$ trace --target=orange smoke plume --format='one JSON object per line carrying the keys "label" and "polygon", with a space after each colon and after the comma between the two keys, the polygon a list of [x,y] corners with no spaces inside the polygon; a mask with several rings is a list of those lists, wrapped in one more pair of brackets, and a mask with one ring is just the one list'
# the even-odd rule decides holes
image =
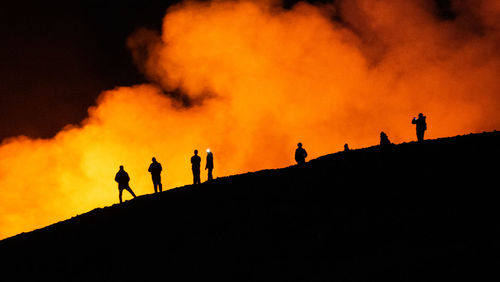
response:
{"label": "orange smoke plume", "polygon": [[189,159],[195,148],[202,152],[209,147],[214,153],[216,177],[268,168],[282,167],[293,164],[293,151],[300,140],[311,158],[341,150],[346,142],[353,148],[377,144],[380,131],[386,132],[393,143],[416,140],[411,118],[421,112],[428,116],[427,139],[499,128],[500,56],[498,52],[500,35],[500,6],[497,1],[453,1],[454,17],[440,17],[432,1],[350,1],[321,6],[300,3],[289,9],[283,9],[275,2],[230,1],[186,2],[170,8],[164,19],[162,34],[140,28],[127,42],[138,66],[150,80],[152,84],[117,88],[103,93],[81,125],[66,128],[53,138],[44,140],[20,137],[5,140],[0,148],[0,238],[31,230],[119,200],[114,175],[121,164],[130,175],[132,189],[139,195],[153,192],[153,186],[147,170],[152,157],[156,157],[164,169],[162,176],[165,189],[192,183]]}

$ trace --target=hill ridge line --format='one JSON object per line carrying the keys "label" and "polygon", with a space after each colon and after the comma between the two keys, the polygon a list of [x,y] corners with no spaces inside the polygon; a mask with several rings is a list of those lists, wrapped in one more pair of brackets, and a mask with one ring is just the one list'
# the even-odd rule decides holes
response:
{"label": "hill ridge line", "polygon": [[[154,193],[139,195],[135,199],[125,200],[122,204],[118,203],[103,207],[97,207],[88,211],[34,230],[20,233],[0,240],[0,245],[5,241],[9,241],[16,238],[29,236],[34,233],[46,231],[50,229],[55,228],[64,224],[69,224],[73,221],[81,219],[85,217],[92,217],[106,212],[113,209],[125,209],[137,203],[145,201],[159,201],[168,196],[176,196],[174,194],[186,192],[188,189],[192,191],[202,189],[208,185],[212,186],[216,185],[222,181],[230,181],[242,177],[246,177],[275,172],[284,171],[297,168],[296,164],[284,167],[265,169],[224,176],[215,178],[211,183],[205,182],[198,185],[188,184],[168,189],[160,193]],[[480,136],[500,134],[497,130],[492,131],[484,131],[480,133],[472,133],[459,135],[425,140],[423,144],[420,144],[416,141],[411,141],[399,143],[392,143],[392,150],[408,146],[432,145],[444,142],[444,141],[451,142],[456,141],[462,138],[472,138]],[[306,167],[312,165],[326,161],[344,161],[345,151],[339,151],[317,157],[306,162]],[[370,153],[375,154],[380,152],[380,145],[374,145],[368,147],[349,149],[348,154]]]}

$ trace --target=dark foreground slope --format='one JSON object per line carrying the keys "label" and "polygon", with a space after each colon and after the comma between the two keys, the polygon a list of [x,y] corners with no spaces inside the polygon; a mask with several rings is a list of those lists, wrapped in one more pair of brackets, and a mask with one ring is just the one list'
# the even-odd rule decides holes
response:
{"label": "dark foreground slope", "polygon": [[295,281],[481,281],[483,275],[492,274],[497,281],[499,240],[498,171],[500,133],[494,132],[427,141],[423,144],[404,143],[382,151],[378,146],[370,148],[338,153],[312,160],[302,168],[294,166],[285,169],[269,170],[223,178],[194,187],[188,186],[153,195],[143,196],[123,204],[96,210],[39,230],[0,241],[0,281]]}

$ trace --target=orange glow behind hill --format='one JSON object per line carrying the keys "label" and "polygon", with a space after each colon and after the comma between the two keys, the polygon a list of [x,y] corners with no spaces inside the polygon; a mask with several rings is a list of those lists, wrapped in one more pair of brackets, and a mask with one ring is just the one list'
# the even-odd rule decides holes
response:
{"label": "orange glow behind hill", "polygon": [[[421,111],[428,117],[427,139],[499,128],[500,58],[498,52],[500,33],[500,4],[496,1],[460,1],[456,9],[464,12],[453,21],[437,19],[430,1],[401,1],[341,1],[337,7],[300,4],[287,11],[268,1],[259,4],[249,1],[216,1],[208,3],[186,2],[171,8],[166,14],[161,35],[142,29],[131,35],[128,42],[138,66],[153,84],[118,88],[104,92],[81,125],[66,128],[52,139],[40,140],[18,137],[4,141],[0,149],[0,238],[31,230],[118,201],[117,185],[113,180],[120,164],[130,175],[132,189],[139,195],[153,192],[153,186],[147,169],[153,156],[163,165],[162,179],[165,189],[192,183],[189,159],[195,149],[199,149],[204,169],[207,147],[213,151],[215,163],[214,177],[291,165],[297,142],[303,143],[311,158],[341,150],[346,142],[352,148],[378,144],[380,131],[385,131],[392,142],[415,141],[415,129],[410,120]],[[183,107],[162,92],[179,89],[195,102],[192,107]],[[468,27],[468,13],[475,16],[484,29],[480,35]],[[343,24],[330,20],[336,13],[344,19]]]}

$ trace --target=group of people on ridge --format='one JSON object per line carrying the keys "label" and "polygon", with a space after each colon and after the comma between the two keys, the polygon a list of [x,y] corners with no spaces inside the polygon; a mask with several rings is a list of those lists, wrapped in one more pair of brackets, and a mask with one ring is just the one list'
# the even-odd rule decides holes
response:
{"label": "group of people on ridge", "polygon": [[[192,171],[193,175],[193,184],[200,184],[201,182],[200,177],[200,173],[201,159],[198,155],[198,150],[194,150],[194,154],[191,158]],[[212,152],[208,149],[207,150],[206,165],[205,170],[208,170],[207,182],[213,180],[213,177],[212,172],[214,167],[213,160],[213,156]]]}
{"label": "group of people on ridge", "polygon": [[[124,169],[122,164],[115,177],[115,181],[118,182],[119,196],[120,203],[122,203],[122,194],[123,190],[127,190],[135,199],[136,196],[129,185],[130,178],[128,174]],[[153,157],[148,170],[151,174],[155,193],[162,192],[161,174],[162,168],[161,164]],[[426,117],[421,113],[419,113],[418,118],[412,118],[412,124],[416,124],[416,133],[418,142],[423,142],[424,138],[424,134],[427,128]],[[193,176],[193,184],[201,184],[200,176],[201,158],[198,154],[198,150],[194,150],[194,154],[191,158],[191,164]],[[302,147],[302,143],[299,142],[295,151],[295,159],[298,165],[301,166],[305,164],[307,155],[306,150]],[[205,170],[208,170],[207,182],[213,180],[213,176],[212,174],[214,166],[212,153],[209,149],[207,150],[206,165]],[[386,133],[381,131],[380,136],[380,146],[384,147],[391,144]],[[344,145],[344,151],[349,151],[348,143]]]}
{"label": "group of people on ridge", "polygon": [[[129,184],[130,178],[128,174],[124,169],[122,164],[115,176],[115,180],[118,184],[119,194],[119,199],[122,204],[122,197],[123,189],[127,191],[135,198],[136,196]],[[147,171],[151,173],[151,175],[155,193],[162,192],[162,188],[161,177],[162,167],[160,163],[153,156],[152,161]],[[194,150],[194,154],[191,158],[191,162],[193,175],[193,184],[201,184],[200,175],[200,171],[201,159],[198,155],[198,150]],[[212,174],[214,166],[213,159],[213,153],[209,150],[207,150],[206,166],[205,169],[208,170],[208,181],[213,180],[213,174]]]}
{"label": "group of people on ridge", "polygon": [[[419,113],[418,118],[413,118],[411,123],[416,125],[416,133],[418,142],[420,143],[424,141],[424,134],[427,128],[426,117],[421,113]],[[381,131],[380,136],[380,146],[383,148],[388,146],[392,144],[391,143],[386,133]]]}

